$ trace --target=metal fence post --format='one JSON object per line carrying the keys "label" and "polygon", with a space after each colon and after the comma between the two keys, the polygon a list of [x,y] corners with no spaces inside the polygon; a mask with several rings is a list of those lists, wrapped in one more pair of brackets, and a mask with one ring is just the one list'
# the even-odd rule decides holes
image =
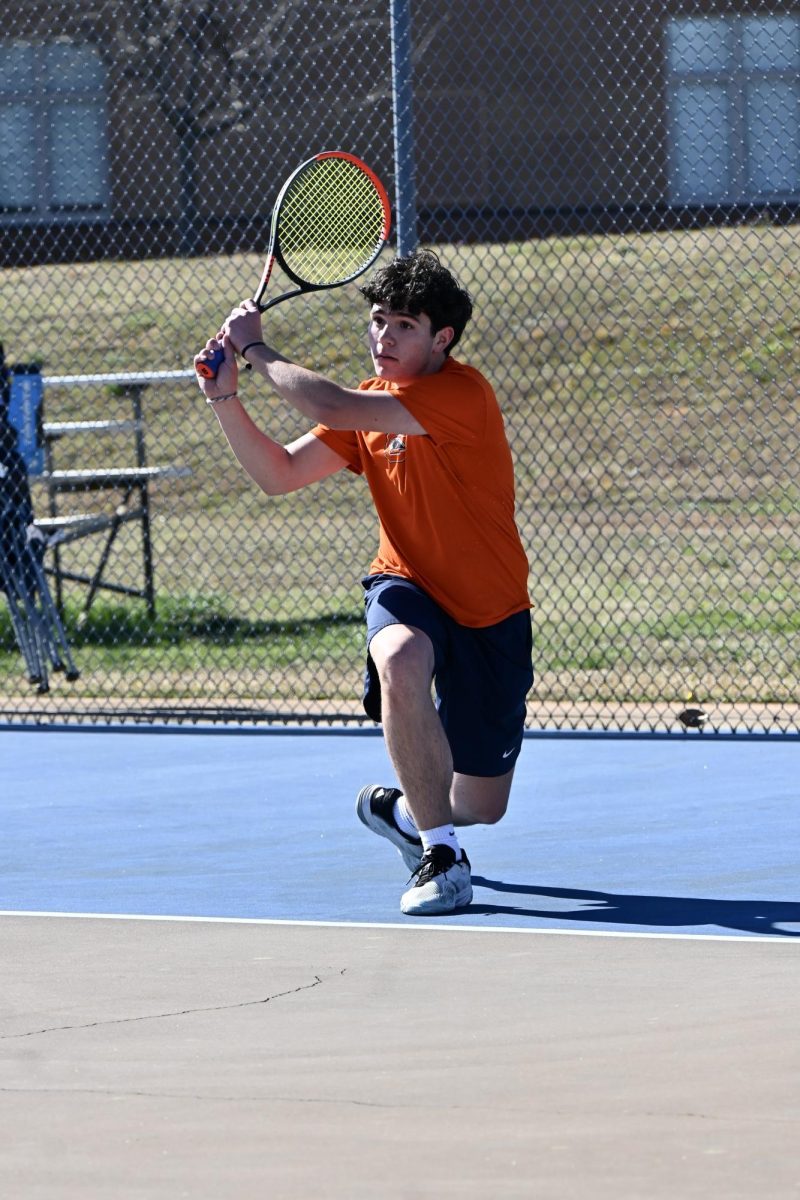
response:
{"label": "metal fence post", "polygon": [[413,96],[411,51],[411,21],[409,0],[390,0],[392,83],[396,208],[397,250],[401,257],[413,253],[417,245],[417,224],[414,159]]}

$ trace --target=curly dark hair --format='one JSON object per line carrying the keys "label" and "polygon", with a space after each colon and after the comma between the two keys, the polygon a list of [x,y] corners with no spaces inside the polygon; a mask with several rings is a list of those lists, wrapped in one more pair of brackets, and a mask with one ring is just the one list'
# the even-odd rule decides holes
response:
{"label": "curly dark hair", "polygon": [[447,355],[458,342],[473,311],[472,298],[432,251],[420,250],[408,256],[396,258],[393,262],[379,269],[368,283],[359,289],[371,305],[383,304],[392,312],[405,312],[417,317],[424,313],[430,320],[434,334],[444,327],[453,327],[454,335],[446,350]]}

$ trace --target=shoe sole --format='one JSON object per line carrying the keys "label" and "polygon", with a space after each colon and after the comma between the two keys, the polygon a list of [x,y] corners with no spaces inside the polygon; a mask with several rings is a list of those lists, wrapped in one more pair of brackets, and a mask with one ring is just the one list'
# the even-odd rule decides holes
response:
{"label": "shoe sole", "polygon": [[473,898],[473,892],[471,883],[458,892],[452,901],[444,902],[442,897],[435,897],[428,901],[422,900],[414,901],[413,895],[407,902],[408,892],[401,899],[401,912],[405,915],[446,915],[470,904]]}
{"label": "shoe sole", "polygon": [[418,848],[408,842],[399,830],[395,831],[383,821],[373,817],[369,803],[369,795],[375,785],[367,785],[360,792],[357,798],[356,807],[357,814],[362,824],[372,832],[390,842],[401,856],[408,870],[413,873],[420,864],[423,852],[421,842]]}

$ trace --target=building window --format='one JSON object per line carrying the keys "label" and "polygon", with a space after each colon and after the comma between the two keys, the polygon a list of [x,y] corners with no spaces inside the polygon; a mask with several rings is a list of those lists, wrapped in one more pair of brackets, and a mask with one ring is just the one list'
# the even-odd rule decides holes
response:
{"label": "building window", "polygon": [[108,206],[106,71],[97,49],[90,45],[61,42],[40,46],[15,43],[0,44],[0,222],[9,223],[103,216]]}
{"label": "building window", "polygon": [[670,202],[683,204],[748,203],[796,200],[800,195],[800,20],[792,16],[761,16],[675,18],[668,23],[666,52],[668,101]]}

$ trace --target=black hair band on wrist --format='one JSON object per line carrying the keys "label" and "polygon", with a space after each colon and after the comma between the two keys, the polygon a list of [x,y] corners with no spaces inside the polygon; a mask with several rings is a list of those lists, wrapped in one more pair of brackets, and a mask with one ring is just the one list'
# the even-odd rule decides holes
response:
{"label": "black hair band on wrist", "polygon": [[[254,346],[266,346],[266,343],[261,340],[249,342],[240,352],[240,357],[246,361],[245,356],[247,351]],[[247,361],[246,364],[247,368],[251,368],[251,364]]]}

